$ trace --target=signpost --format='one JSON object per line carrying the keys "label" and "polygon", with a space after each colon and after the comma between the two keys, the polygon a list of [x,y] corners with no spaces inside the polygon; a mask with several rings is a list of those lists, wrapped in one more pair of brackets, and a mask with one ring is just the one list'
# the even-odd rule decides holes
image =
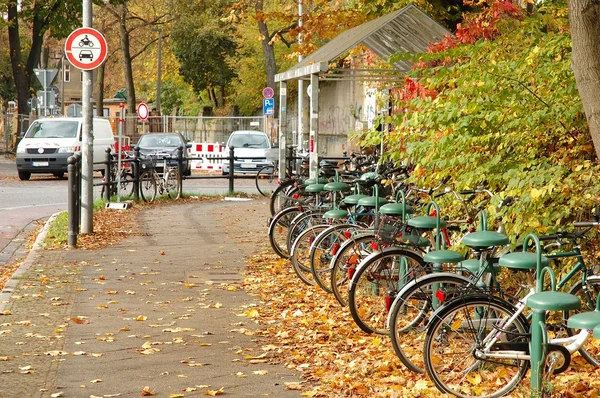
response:
{"label": "signpost", "polygon": [[273,88],[269,87],[265,87],[263,90],[263,97],[266,99],[270,99],[274,97],[274,92]]}
{"label": "signpost", "polygon": [[268,115],[273,115],[274,113],[274,99],[272,98],[266,98],[264,99],[263,100],[263,115],[267,116]]}
{"label": "signpost", "polygon": [[92,70],[100,66],[107,59],[107,42],[103,35],[92,27],[92,0],[83,0],[82,5],[83,27],[75,30],[68,36],[65,45],[65,54],[70,63],[77,68],[82,70],[82,141],[81,145],[82,159],[81,174],[82,178],[81,187],[81,233],[93,233],[93,134],[92,95],[93,91],[92,82]]}
{"label": "signpost", "polygon": [[147,105],[143,102],[142,102],[138,105],[137,110],[138,117],[143,121],[146,121],[149,115],[149,109]]}
{"label": "signpost", "polygon": [[79,28],[72,32],[68,37],[65,44],[65,50],[66,56],[72,65],[81,70],[93,70],[102,64],[107,59],[107,44],[106,40],[102,34],[93,28]]}
{"label": "signpost", "polygon": [[34,69],[34,73],[44,89],[36,92],[38,107],[39,105],[39,114],[42,116],[47,116],[53,113],[56,103],[56,94],[53,89],[48,89],[56,76],[58,71],[57,69]]}

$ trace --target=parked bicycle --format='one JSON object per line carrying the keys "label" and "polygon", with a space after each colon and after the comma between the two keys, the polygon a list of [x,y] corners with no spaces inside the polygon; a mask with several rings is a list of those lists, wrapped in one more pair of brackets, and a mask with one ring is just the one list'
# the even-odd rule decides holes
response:
{"label": "parked bicycle", "polygon": [[[600,225],[597,220],[593,222],[575,223],[576,227],[587,228],[574,233],[560,233],[536,238],[537,252],[541,252],[540,242],[549,241],[573,242],[575,247],[566,251],[547,253],[537,261],[532,253],[510,253],[500,257],[498,265],[531,278],[531,270],[537,268],[535,285],[533,280],[521,286],[523,294],[502,295],[502,290],[492,289],[476,289],[456,295],[445,297],[436,293],[445,303],[433,314],[427,328],[423,353],[426,372],[439,390],[460,397],[499,397],[507,394],[517,386],[529,368],[534,352],[532,346],[539,345],[545,347],[538,372],[549,374],[562,372],[568,368],[572,353],[579,350],[583,358],[597,366],[600,359],[598,345],[588,341],[592,330],[600,321],[598,311],[598,296],[600,292],[600,277],[591,274],[595,266],[586,265],[580,251],[578,242],[591,228]],[[545,331],[552,331],[552,335],[545,333],[544,342],[532,338],[532,332],[541,327],[537,321],[530,327],[525,311],[528,307],[538,311],[561,311],[566,321],[545,316],[541,319],[551,320],[553,325],[542,325]],[[557,282],[549,265],[552,259],[556,259],[575,258],[575,262],[569,269],[562,269],[567,274]],[[541,279],[544,273],[551,274],[552,296],[537,296],[546,285]],[[573,285],[568,294],[553,290],[568,286],[576,275],[580,275],[580,280]],[[474,377],[482,381],[475,392],[470,382]]]}
{"label": "parked bicycle", "polygon": [[[167,195],[167,197],[177,199],[181,197],[182,189],[181,176],[177,167],[168,166],[168,161],[171,157],[162,153],[152,153],[145,156],[141,163],[142,171],[140,175],[140,195],[144,201],[151,202],[156,198],[157,193],[160,195]],[[158,158],[162,158],[162,164],[159,171],[157,165]]]}
{"label": "parked bicycle", "polygon": [[255,180],[256,187],[259,193],[263,196],[268,196],[272,194],[278,186],[279,176],[278,161],[275,161],[273,164],[262,167],[257,173]]}
{"label": "parked bicycle", "polygon": [[[105,197],[107,190],[108,190],[108,198],[115,196],[119,192],[122,197],[129,197],[133,196],[134,184],[134,176],[128,163],[123,163],[118,174],[117,175],[118,163],[119,162],[115,161],[111,162],[110,175],[110,185],[103,185],[101,191],[101,197]],[[103,178],[103,182],[106,182],[106,178]]]}

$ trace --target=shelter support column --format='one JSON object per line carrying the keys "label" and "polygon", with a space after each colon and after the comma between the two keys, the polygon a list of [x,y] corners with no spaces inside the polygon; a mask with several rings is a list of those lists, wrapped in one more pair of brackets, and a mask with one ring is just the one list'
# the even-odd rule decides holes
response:
{"label": "shelter support column", "polygon": [[280,108],[279,111],[279,170],[279,176],[280,180],[285,179],[286,159],[286,137],[287,131],[284,130],[287,125],[287,81],[280,81],[279,96],[280,96],[279,103]]}
{"label": "shelter support column", "polygon": [[310,152],[309,163],[309,178],[317,178],[319,165],[318,162],[318,140],[319,118],[319,74],[311,74],[310,77],[311,84],[310,97],[310,125],[309,148]]}

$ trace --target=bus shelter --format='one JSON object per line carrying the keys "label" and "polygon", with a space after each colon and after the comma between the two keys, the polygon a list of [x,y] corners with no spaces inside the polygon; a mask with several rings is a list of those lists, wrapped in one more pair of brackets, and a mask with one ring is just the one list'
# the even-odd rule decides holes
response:
{"label": "bus shelter", "polygon": [[[345,70],[338,68],[330,68],[330,63],[345,55],[348,51],[361,44],[383,59],[387,59],[394,54],[402,53],[413,54],[425,52],[430,44],[439,41],[451,33],[445,28],[413,4],[345,31],[288,70],[275,76],[275,81],[279,83],[279,174],[284,176],[286,139],[289,135],[287,120],[287,83],[294,80],[303,80],[309,82],[311,90],[309,97],[309,130],[310,178],[315,178],[318,174],[319,96],[319,83],[327,80],[350,79],[400,81],[405,72],[411,68],[411,61],[402,59],[394,62],[392,70]],[[302,117],[298,117],[299,126],[303,123]]]}

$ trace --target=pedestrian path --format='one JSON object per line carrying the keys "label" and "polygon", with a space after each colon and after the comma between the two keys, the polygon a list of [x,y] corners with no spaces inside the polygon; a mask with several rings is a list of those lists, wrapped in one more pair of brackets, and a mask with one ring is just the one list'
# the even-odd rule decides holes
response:
{"label": "pedestrian path", "polygon": [[258,242],[264,242],[264,226],[268,211],[264,200],[245,202],[203,202],[146,209],[138,214],[143,234],[128,237],[117,245],[98,250],[33,251],[26,262],[29,266],[18,278],[16,286],[5,288],[12,296],[0,308],[0,398],[41,397],[136,397],[153,394],[158,397],[222,395],[234,397],[298,397],[300,392],[287,389],[285,383],[297,383],[301,380],[282,364],[273,363],[273,348],[257,335],[258,326],[249,315],[258,301],[239,288],[246,257],[258,249]]}

